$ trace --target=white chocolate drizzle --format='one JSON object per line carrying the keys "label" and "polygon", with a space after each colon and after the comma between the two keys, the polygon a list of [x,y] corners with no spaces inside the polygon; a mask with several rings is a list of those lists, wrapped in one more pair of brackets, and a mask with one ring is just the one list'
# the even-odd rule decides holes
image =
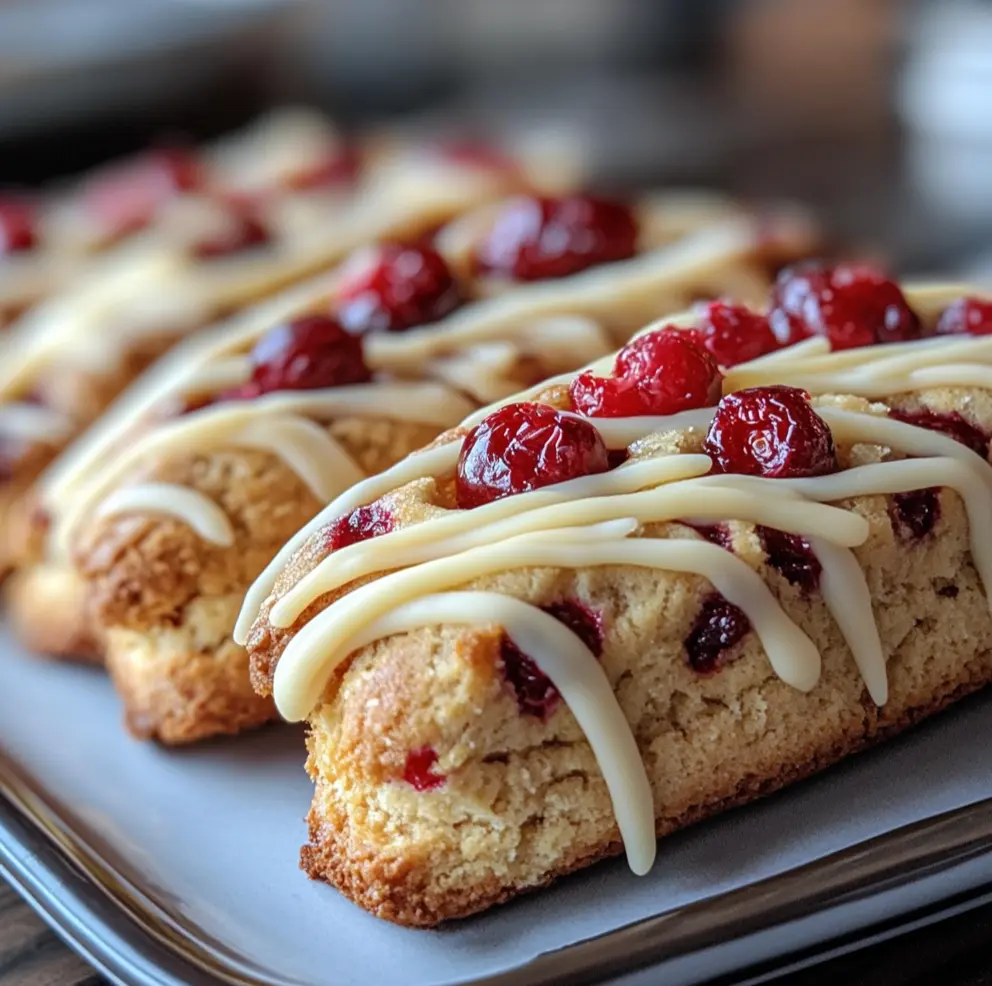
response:
{"label": "white chocolate drizzle", "polygon": [[224,547],[230,547],[234,542],[234,530],[225,512],[212,501],[199,495],[196,491],[175,484],[155,483],[147,483],[116,489],[101,503],[94,514],[100,519],[138,512],[146,514],[170,516],[180,520],[189,526],[206,541]]}

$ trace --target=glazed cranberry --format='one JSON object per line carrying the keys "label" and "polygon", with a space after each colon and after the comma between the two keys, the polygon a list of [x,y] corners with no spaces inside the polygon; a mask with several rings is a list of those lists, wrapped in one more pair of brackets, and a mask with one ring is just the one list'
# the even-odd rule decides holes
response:
{"label": "glazed cranberry", "polygon": [[245,213],[233,213],[230,226],[224,232],[205,238],[192,246],[192,255],[203,260],[210,260],[224,257],[270,243],[271,238],[268,229],[257,219]]}
{"label": "glazed cranberry", "polygon": [[954,302],[940,315],[935,330],[937,334],[967,334],[979,336],[992,334],[992,301],[965,297]]}
{"label": "glazed cranberry", "polygon": [[630,451],[626,448],[621,449],[613,449],[608,452],[608,468],[611,470],[618,467],[628,461],[630,457]]}
{"label": "glazed cranberry", "polygon": [[252,379],[260,393],[291,389],[301,390],[340,386],[368,382],[372,377],[364,359],[361,339],[345,331],[336,320],[326,315],[315,314],[302,317],[269,331],[255,344],[250,357],[254,368]]}
{"label": "glazed cranberry", "polygon": [[714,358],[700,346],[691,333],[673,329],[663,329],[636,337],[617,354],[612,378],[599,377],[587,370],[571,381],[570,396],[575,411],[590,417],[623,417],[649,415],[667,415],[715,404],[720,399],[722,376]]}
{"label": "glazed cranberry", "polygon": [[781,271],[773,291],[769,323],[779,343],[787,346],[812,336],[827,336],[833,350],[915,340],[923,334],[921,323],[910,307],[897,284],[880,271],[867,265],[845,264],[829,267],[814,263],[806,263]]}
{"label": "glazed cranberry", "polygon": [[342,325],[351,332],[359,335],[371,332],[398,332],[437,321],[458,307],[462,300],[458,286],[444,258],[429,243],[415,244],[388,243],[377,246],[366,259],[360,254],[356,259],[360,266],[351,275],[346,275],[338,290],[339,302],[337,314]]}
{"label": "glazed cranberry", "polygon": [[902,422],[940,432],[952,438],[971,449],[983,458],[987,458],[991,436],[966,420],[958,412],[936,412],[928,410],[906,411],[890,409],[889,416]]}
{"label": "glazed cranberry", "polygon": [[940,507],[937,488],[929,488],[894,494],[892,500],[892,520],[897,531],[903,538],[920,540],[931,533],[940,517]]}
{"label": "glazed cranberry", "polygon": [[789,583],[810,594],[818,589],[822,572],[822,566],[812,549],[808,541],[800,536],[760,525],[757,530],[770,565],[782,574]]}
{"label": "glazed cranberry", "polygon": [[633,256],[636,250],[637,225],[630,207],[618,202],[586,195],[572,195],[559,198],[521,197],[507,203],[488,232],[474,250],[474,260],[477,271],[511,278],[520,281],[533,281],[567,276],[599,264],[622,260]]}
{"label": "glazed cranberry", "polygon": [[0,257],[32,249],[37,242],[33,210],[29,203],[21,199],[10,197],[0,197]]}
{"label": "glazed cranberry", "polygon": [[286,187],[292,191],[310,191],[351,184],[357,180],[361,166],[361,157],[356,147],[347,146],[331,151],[313,165],[287,178],[285,182]]}
{"label": "glazed cranberry", "polygon": [[714,461],[714,471],[774,478],[792,478],[816,476],[836,471],[837,464],[832,436],[829,427],[814,411],[804,390],[784,386],[771,386],[748,389],[728,395],[721,400],[705,440],[704,450]]}
{"label": "glazed cranberry", "polygon": [[147,153],[136,160],[112,167],[95,176],[88,184],[84,193],[84,203],[89,212],[115,236],[136,230],[147,224],[161,205],[178,193],[195,189],[202,183],[202,169],[198,160],[191,152],[181,148],[165,148]]}
{"label": "glazed cranberry", "polygon": [[[560,694],[551,681],[538,667],[532,658],[520,650],[510,638],[504,635],[501,641],[500,668],[504,678],[512,688],[521,714],[534,716],[546,722],[556,709],[561,699]],[[601,614],[597,613],[580,603],[570,600],[564,600],[541,608],[574,632],[596,657],[600,657],[603,649],[604,633]]]}
{"label": "glazed cranberry", "polygon": [[700,343],[710,352],[721,367],[731,367],[757,358],[775,350],[778,344],[766,317],[743,306],[718,301],[709,303],[701,313],[699,327],[695,330]]}
{"label": "glazed cranberry", "polygon": [[746,614],[719,594],[713,594],[706,599],[684,643],[690,666],[700,674],[710,674],[720,669],[729,659],[727,652],[740,643],[752,627]]}
{"label": "glazed cranberry", "polygon": [[403,779],[419,792],[431,790],[443,785],[445,781],[445,776],[436,772],[436,766],[438,759],[438,754],[430,747],[426,746],[414,749],[408,752],[404,768]]}
{"label": "glazed cranberry", "polygon": [[349,514],[342,516],[332,523],[327,532],[326,538],[329,550],[336,550],[389,533],[393,530],[393,517],[389,510],[377,501],[371,504],[358,507]]}
{"label": "glazed cranberry", "polygon": [[709,525],[687,524],[709,542],[729,551],[733,551],[733,539],[730,531],[724,524]]}
{"label": "glazed cranberry", "polygon": [[456,482],[457,503],[460,508],[474,508],[501,498],[587,475],[604,472],[609,468],[608,450],[596,429],[582,420],[565,415],[547,406],[533,403],[519,403],[504,406],[491,414],[471,430],[464,440],[457,467]]}

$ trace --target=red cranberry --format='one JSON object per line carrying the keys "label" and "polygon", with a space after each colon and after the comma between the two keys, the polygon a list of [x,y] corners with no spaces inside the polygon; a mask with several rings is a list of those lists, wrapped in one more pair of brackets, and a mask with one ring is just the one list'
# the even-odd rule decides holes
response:
{"label": "red cranberry", "polygon": [[272,240],[269,232],[259,220],[249,215],[235,213],[232,218],[232,225],[222,233],[208,237],[193,245],[192,249],[193,255],[202,260],[211,260],[227,256],[267,244]]}
{"label": "red cranberry", "polygon": [[361,157],[356,146],[346,146],[329,152],[320,160],[311,166],[287,178],[285,184],[289,190],[303,192],[351,184],[357,180],[361,166]]}
{"label": "red cranberry", "polygon": [[608,466],[610,470],[614,469],[627,462],[630,457],[630,453],[627,448],[610,450],[608,454]]}
{"label": "red cranberry", "polygon": [[721,400],[705,440],[704,450],[714,461],[715,471],[773,478],[791,478],[817,476],[836,471],[837,464],[832,436],[829,427],[814,411],[804,390],[783,386],[770,386],[743,390],[726,396]]}
{"label": "red cranberry", "polygon": [[811,594],[818,589],[822,572],[822,565],[812,550],[808,541],[800,536],[760,525],[757,530],[767,556],[769,564],[783,575],[789,583]]}
{"label": "red cranberry", "polygon": [[37,243],[33,210],[29,203],[21,199],[3,196],[0,200],[0,257],[32,249]]}
{"label": "red cranberry", "polygon": [[504,406],[491,414],[471,430],[464,440],[457,467],[456,492],[458,507],[473,508],[501,498],[587,475],[604,472],[609,468],[608,451],[596,429],[582,420],[562,414],[547,406],[533,403],[519,403]]}
{"label": "red cranberry", "polygon": [[726,368],[750,361],[775,350],[778,344],[766,317],[743,306],[718,301],[708,304],[702,312],[696,334],[700,342],[713,356],[719,365]]}
{"label": "red cranberry", "polygon": [[937,488],[929,488],[894,494],[892,500],[892,519],[897,532],[906,539],[922,539],[932,532],[940,516],[940,507]]}
{"label": "red cranberry", "polygon": [[570,386],[570,397],[576,411],[590,417],[624,417],[646,415],[670,415],[681,411],[713,405],[720,399],[722,376],[716,362],[689,333],[673,329],[663,329],[637,337],[621,349],[616,359],[613,378],[598,377],[588,370],[575,378]]}
{"label": "red cranberry", "polygon": [[814,263],[806,263],[781,271],[774,288],[769,323],[780,344],[789,345],[818,334],[828,337],[833,351],[876,344],[911,341],[924,334],[920,321],[909,305],[897,284],[878,270],[867,265],[847,264],[827,267]]}
{"label": "red cranberry", "polygon": [[438,759],[438,755],[429,745],[408,751],[402,778],[417,791],[422,792],[434,789],[444,784],[446,779],[444,775],[437,773],[435,769]]}
{"label": "red cranberry", "polygon": [[689,524],[690,527],[711,543],[731,552],[733,551],[733,539],[730,531],[724,524],[708,525]]}
{"label": "red cranberry", "polygon": [[462,300],[458,286],[444,258],[429,244],[406,245],[397,243],[387,243],[376,247],[369,262],[339,285],[338,293],[340,301],[337,312],[341,324],[351,332],[361,335],[370,332],[397,332],[438,321],[459,306]]}
{"label": "red cranberry", "polygon": [[992,334],[992,301],[966,297],[953,302],[940,316],[935,330],[938,335],[947,334],[967,334],[979,336]]}
{"label": "red cranberry", "polygon": [[719,594],[713,594],[706,599],[684,643],[690,666],[700,674],[709,674],[717,671],[730,660],[727,652],[738,644],[752,628],[745,613]]}
{"label": "red cranberry", "polygon": [[84,194],[85,206],[98,221],[114,235],[121,235],[138,229],[147,224],[161,205],[178,193],[195,189],[202,183],[203,172],[199,161],[190,151],[180,148],[163,148],[149,153],[136,160],[112,167],[95,176],[88,184]]}
{"label": "red cranberry", "polygon": [[394,526],[393,516],[389,510],[377,501],[371,504],[358,507],[349,514],[342,516],[332,523],[327,532],[326,539],[330,550],[338,550],[351,545],[390,533]]}
{"label": "red cranberry", "polygon": [[269,331],[256,344],[251,353],[251,360],[254,367],[252,380],[261,393],[290,389],[301,390],[340,386],[368,382],[372,377],[364,359],[361,339],[346,332],[337,321],[326,315],[315,314],[302,317]]}
{"label": "red cranberry", "polygon": [[[551,681],[538,667],[534,660],[519,649],[505,634],[501,641],[500,666],[503,676],[513,690],[521,714],[534,716],[546,722],[556,709],[561,699],[560,694]],[[574,632],[596,657],[600,657],[603,649],[604,633],[601,615],[580,603],[570,600],[563,600],[541,608]]]}
{"label": "red cranberry", "polygon": [[630,207],[618,202],[586,195],[573,195],[559,198],[518,198],[507,203],[488,232],[475,249],[474,258],[477,271],[527,281],[564,277],[599,264],[627,259],[636,253],[637,225]]}
{"label": "red cranberry", "polygon": [[903,422],[943,433],[971,449],[983,458],[987,458],[991,436],[966,420],[957,412],[936,412],[928,410],[906,411],[891,408],[889,412],[890,417]]}

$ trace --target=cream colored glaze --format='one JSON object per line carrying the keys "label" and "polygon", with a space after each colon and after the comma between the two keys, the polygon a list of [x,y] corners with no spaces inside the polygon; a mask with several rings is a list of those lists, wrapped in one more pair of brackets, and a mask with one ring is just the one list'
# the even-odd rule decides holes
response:
{"label": "cream colored glaze", "polygon": [[610,682],[597,659],[571,630],[538,608],[515,598],[489,592],[451,592],[424,596],[384,614],[347,641],[350,650],[383,637],[437,624],[464,625],[489,624],[500,627],[524,653],[538,655],[534,660],[559,691],[590,743],[609,791],[629,864],[635,874],[644,875],[652,868],[656,853],[656,846],[652,792],[637,744],[616,698]]}
{"label": "cream colored glaze", "polygon": [[172,516],[187,524],[206,541],[225,547],[231,546],[234,542],[234,530],[225,512],[213,502],[202,497],[195,491],[174,484],[156,483],[147,483],[118,489],[101,502],[94,515],[99,518],[107,518],[136,512],[146,514]]}
{"label": "cream colored glaze", "polygon": [[0,434],[31,442],[58,444],[70,436],[73,430],[73,422],[64,415],[48,407],[25,402],[0,403]]}

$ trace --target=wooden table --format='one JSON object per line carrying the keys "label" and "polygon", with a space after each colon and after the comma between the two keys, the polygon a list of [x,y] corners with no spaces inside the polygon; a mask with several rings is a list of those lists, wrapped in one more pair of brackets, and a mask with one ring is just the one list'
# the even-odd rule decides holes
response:
{"label": "wooden table", "polygon": [[[992,986],[992,904],[979,910],[940,923],[929,928],[776,981],[781,986],[921,986]],[[0,882],[0,986],[101,986],[106,982],[63,944],[4,883]]]}

